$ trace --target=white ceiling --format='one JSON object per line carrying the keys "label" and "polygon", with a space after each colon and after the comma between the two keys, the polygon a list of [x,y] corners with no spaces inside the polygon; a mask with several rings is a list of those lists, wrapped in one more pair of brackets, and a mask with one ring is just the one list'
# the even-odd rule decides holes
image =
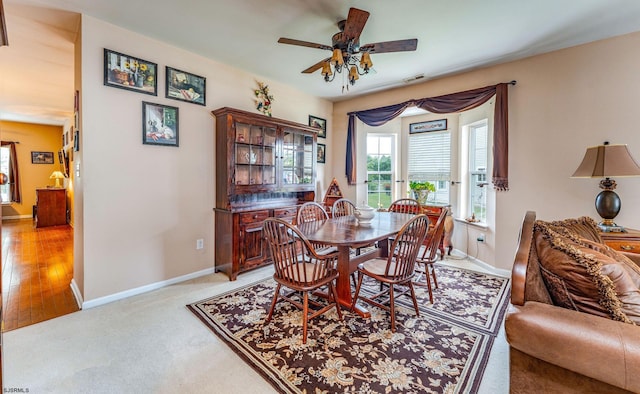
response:
{"label": "white ceiling", "polygon": [[[405,84],[403,80],[424,74],[422,81],[640,30],[640,0],[397,0],[393,1],[335,0],[153,0],[4,0],[10,47],[0,48],[0,119],[17,119],[25,117],[60,120],[74,104],[59,101],[60,86],[73,86],[73,41],[78,25],[77,13],[84,13],[185,49],[248,71],[261,77],[286,83],[312,95],[336,101]],[[361,77],[346,95],[342,93],[342,82],[339,77],[331,83],[325,83],[319,73],[301,74],[302,70],[330,55],[329,51],[276,43],[279,36],[330,45],[331,36],[338,31],[336,23],[345,18],[350,7],[363,9],[371,13],[360,38],[361,44],[411,38],[418,38],[417,51],[371,55],[376,73]]]}

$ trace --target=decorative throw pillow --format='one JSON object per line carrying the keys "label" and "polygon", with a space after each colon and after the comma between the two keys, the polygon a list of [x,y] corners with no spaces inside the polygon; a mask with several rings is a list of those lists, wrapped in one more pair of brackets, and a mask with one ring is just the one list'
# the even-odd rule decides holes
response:
{"label": "decorative throw pillow", "polygon": [[640,288],[640,267],[633,261],[623,254],[613,249],[605,244],[593,242],[586,239],[580,239],[581,243],[590,248],[616,260],[619,263],[626,269],[635,285]]}
{"label": "decorative throw pillow", "polygon": [[554,230],[565,236],[568,230],[569,231],[577,235],[581,238],[584,238],[597,243],[601,243],[603,242],[601,237],[599,228],[595,220],[586,216],[578,218],[570,218],[558,221],[554,221],[547,224]]}
{"label": "decorative throw pillow", "polygon": [[640,290],[623,264],[615,259],[587,246],[575,233],[567,235],[556,231],[557,225],[537,220],[534,226],[535,241],[543,278],[555,305],[628,323],[640,323]]}

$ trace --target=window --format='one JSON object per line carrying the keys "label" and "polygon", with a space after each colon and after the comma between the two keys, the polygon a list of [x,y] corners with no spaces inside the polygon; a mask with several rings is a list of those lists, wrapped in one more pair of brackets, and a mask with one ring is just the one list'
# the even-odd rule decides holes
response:
{"label": "window", "polygon": [[408,140],[408,164],[407,168],[409,181],[427,181],[435,185],[436,189],[436,193],[430,193],[428,200],[430,202],[449,204],[450,181],[451,140],[449,131],[441,131],[439,132],[427,132],[410,134]]}
{"label": "window", "polygon": [[469,145],[468,149],[469,155],[469,173],[468,198],[469,204],[468,208],[469,216],[474,215],[479,222],[486,223],[487,217],[487,192],[489,185],[487,180],[488,140],[488,131],[487,120],[469,125]]}
{"label": "window", "polygon": [[[8,176],[9,174],[10,153],[10,149],[7,147],[0,147],[0,172]],[[0,201],[5,202],[10,202],[11,200],[10,190],[10,186],[8,183],[0,186]]]}
{"label": "window", "polygon": [[393,179],[392,170],[394,167],[394,157],[393,152],[395,148],[395,139],[393,135],[379,134],[367,134],[367,204],[375,208],[388,207],[394,198],[393,193]]}

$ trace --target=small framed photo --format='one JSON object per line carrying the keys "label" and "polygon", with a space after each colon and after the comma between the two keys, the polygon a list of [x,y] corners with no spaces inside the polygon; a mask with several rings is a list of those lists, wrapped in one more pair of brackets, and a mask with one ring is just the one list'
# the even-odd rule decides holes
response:
{"label": "small framed photo", "polygon": [[326,157],[326,146],[327,145],[318,143],[317,146],[317,162],[320,163],[325,163]]}
{"label": "small framed photo", "polygon": [[143,102],[142,107],[143,117],[142,115],[143,128],[142,132],[143,144],[171,146],[179,147],[179,130],[178,126],[179,122],[178,112],[178,108],[154,103]]}
{"label": "small framed photo", "polygon": [[79,142],[80,144],[79,137],[79,131],[77,128],[74,132],[74,144],[73,151],[78,152],[79,150]]}
{"label": "small framed photo", "polygon": [[318,137],[325,138],[326,138],[326,120],[321,118],[310,115],[309,116],[309,126],[310,126],[321,129],[318,132]]}
{"label": "small framed photo", "polygon": [[447,119],[442,119],[438,120],[428,121],[423,122],[415,123],[410,124],[409,134],[417,133],[428,132],[436,131],[447,130]]}
{"label": "small framed photo", "polygon": [[54,153],[52,152],[32,151],[31,154],[31,160],[32,164],[54,164]]}
{"label": "small framed photo", "polygon": [[166,66],[166,98],[189,102],[201,105],[206,105],[206,78],[183,71]]}
{"label": "small framed photo", "polygon": [[146,94],[157,95],[157,64],[138,58],[113,51],[105,48],[104,51],[104,85],[124,89],[135,91]]}

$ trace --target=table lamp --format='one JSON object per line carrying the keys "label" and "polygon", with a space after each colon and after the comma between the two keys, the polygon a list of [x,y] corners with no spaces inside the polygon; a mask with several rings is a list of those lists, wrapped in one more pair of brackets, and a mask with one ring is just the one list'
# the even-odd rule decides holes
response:
{"label": "table lamp", "polygon": [[60,171],[55,171],[51,174],[50,179],[55,179],[56,182],[55,185],[56,188],[60,188],[62,187],[60,182],[61,181],[59,180],[64,178],[64,174]]}
{"label": "table lamp", "polygon": [[581,163],[571,178],[605,178],[600,181],[600,188],[604,190],[597,195],[595,202],[596,210],[603,220],[599,225],[603,232],[625,232],[624,228],[615,224],[613,220],[618,214],[621,208],[621,201],[618,195],[613,191],[616,186],[616,182],[609,177],[617,177],[640,176],[640,168],[636,162],[632,157],[626,145],[622,144],[614,145],[610,145],[606,140],[603,145],[588,148]]}

